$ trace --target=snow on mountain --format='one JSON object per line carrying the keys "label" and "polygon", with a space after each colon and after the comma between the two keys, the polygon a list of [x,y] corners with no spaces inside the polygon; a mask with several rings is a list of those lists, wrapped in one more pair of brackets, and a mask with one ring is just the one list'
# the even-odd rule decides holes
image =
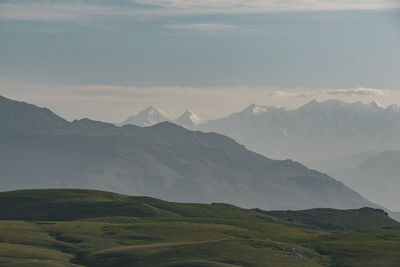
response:
{"label": "snow on mountain", "polygon": [[190,110],[186,110],[180,117],[175,120],[175,122],[179,125],[191,128],[196,126],[202,122],[202,119]]}
{"label": "snow on mountain", "polygon": [[252,104],[242,111],[223,118],[207,122],[198,126],[198,130],[215,132],[230,136],[247,147],[266,156],[279,159],[293,158],[302,162],[333,158],[369,150],[383,151],[387,149],[400,148],[400,109],[394,105],[385,107],[375,100],[369,103],[356,102],[352,103],[347,103],[336,100],[329,100],[322,102],[314,100],[297,109],[291,110]]}
{"label": "snow on mountain", "polygon": [[[250,105],[241,112],[238,112],[242,114],[242,115],[246,114],[255,115],[261,115],[266,112],[271,112],[279,110],[287,110],[284,108],[278,108],[271,106],[256,105],[254,103]],[[234,113],[237,114],[239,113]]]}
{"label": "snow on mountain", "polygon": [[171,121],[168,117],[164,111],[153,105],[140,112],[136,115],[135,116],[131,116],[119,125],[124,125],[131,124],[143,127],[151,126],[158,123],[167,121]]}

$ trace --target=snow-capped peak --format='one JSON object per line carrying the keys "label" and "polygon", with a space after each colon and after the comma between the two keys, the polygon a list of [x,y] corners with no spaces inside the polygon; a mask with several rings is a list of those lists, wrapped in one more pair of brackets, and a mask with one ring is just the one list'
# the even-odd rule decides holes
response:
{"label": "snow-capped peak", "polygon": [[375,100],[369,103],[361,102],[361,101],[353,103],[342,102],[342,101],[335,99],[331,99],[321,102],[314,100],[311,101],[301,107],[297,109],[297,111],[308,112],[323,112],[327,114],[333,115],[334,112],[345,112],[343,111],[350,112],[377,112],[387,109],[381,104]]}
{"label": "snow-capped peak", "polygon": [[253,103],[253,104],[250,105],[241,112],[245,113],[256,114],[260,114],[269,111],[271,109],[273,109],[273,107],[264,106],[260,105],[257,105]]}
{"label": "snow-capped peak", "polygon": [[386,108],[376,100],[373,100],[370,104],[371,106],[380,110],[382,110]]}
{"label": "snow-capped peak", "polygon": [[166,121],[170,121],[170,120],[167,116],[167,114],[160,109],[154,105],[153,105],[140,112],[136,115],[130,117],[123,122],[122,125],[131,124],[133,124],[139,126],[149,126],[162,122]]}
{"label": "snow-capped peak", "polygon": [[196,126],[202,122],[202,119],[194,113],[188,109],[178,118],[175,121],[177,124],[188,127],[192,127]]}
{"label": "snow-capped peak", "polygon": [[167,114],[156,106],[154,105],[152,105],[143,111],[138,114],[144,113],[149,117],[147,118],[162,117],[167,118]]}

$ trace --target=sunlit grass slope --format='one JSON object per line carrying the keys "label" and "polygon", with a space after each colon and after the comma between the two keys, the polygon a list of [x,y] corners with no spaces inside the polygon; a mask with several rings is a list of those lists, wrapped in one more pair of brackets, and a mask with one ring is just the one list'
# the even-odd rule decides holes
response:
{"label": "sunlit grass slope", "polygon": [[[260,210],[248,210],[225,204],[193,204],[173,203],[147,197],[132,197],[106,192],[87,190],[25,190],[0,193],[0,266],[7,266],[397,266],[400,261],[400,231],[394,229],[400,225],[380,211],[371,209],[360,209],[351,213],[337,210],[313,210],[308,212],[317,217],[318,221],[301,220],[304,216],[278,218]],[[338,229],[345,225],[347,230],[324,230],[327,221]],[[357,216],[366,218],[362,228],[367,230],[353,230],[359,228]]]}

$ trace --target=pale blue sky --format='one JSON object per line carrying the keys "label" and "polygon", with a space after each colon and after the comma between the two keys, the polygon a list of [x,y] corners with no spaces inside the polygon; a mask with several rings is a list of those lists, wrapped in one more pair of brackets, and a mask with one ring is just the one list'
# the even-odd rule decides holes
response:
{"label": "pale blue sky", "polygon": [[[334,96],[348,100],[378,98],[400,104],[400,100],[397,96],[400,83],[400,1],[371,0],[339,1],[316,0],[311,4],[305,0],[296,1],[244,0],[221,1],[211,0],[200,1],[184,0],[59,1],[40,1],[0,1],[0,94],[49,106],[68,118],[88,116],[112,121],[120,119],[154,103],[162,107],[175,116],[189,106],[194,106],[206,117],[216,117],[246,106],[252,100],[262,104],[274,104],[274,100],[266,97],[270,91],[288,92],[289,98],[276,100],[277,105],[295,105],[310,99],[295,99],[293,91],[322,91],[339,89],[370,88],[385,91],[386,98],[372,93],[367,95],[354,94],[350,99],[348,94]],[[236,97],[222,112],[218,113],[217,106],[202,107],[196,104],[188,90],[198,90],[207,102],[207,92],[210,99]],[[105,114],[100,105],[96,106],[93,99],[100,103],[107,101],[114,104],[118,97],[122,98],[121,108]],[[174,100],[164,98],[169,95],[160,91],[175,90]]]}

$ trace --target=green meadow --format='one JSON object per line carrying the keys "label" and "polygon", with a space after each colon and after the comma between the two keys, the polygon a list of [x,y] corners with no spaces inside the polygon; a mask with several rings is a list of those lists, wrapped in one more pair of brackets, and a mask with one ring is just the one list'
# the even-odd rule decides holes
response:
{"label": "green meadow", "polygon": [[0,266],[7,266],[268,266],[400,266],[400,224],[390,218],[381,210],[365,209],[346,211],[320,209],[298,212],[269,212],[245,209],[225,204],[193,204],[173,203],[147,197],[133,197],[105,192],[89,190],[24,190],[0,193]]}

